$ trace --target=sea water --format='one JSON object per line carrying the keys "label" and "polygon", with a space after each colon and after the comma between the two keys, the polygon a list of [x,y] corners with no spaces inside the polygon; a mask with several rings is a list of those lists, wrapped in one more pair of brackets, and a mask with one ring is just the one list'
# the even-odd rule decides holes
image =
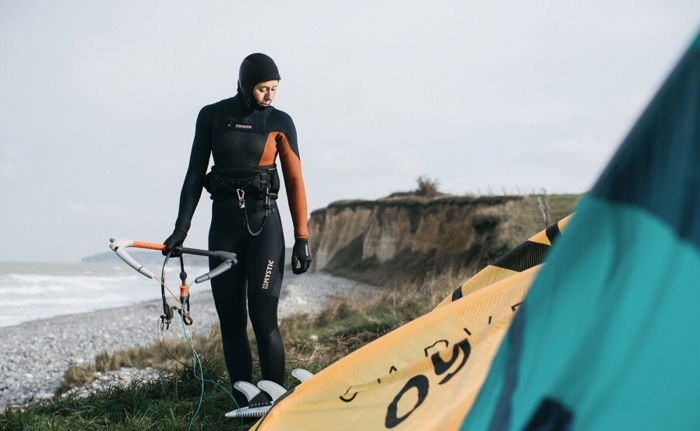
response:
{"label": "sea water", "polygon": [[[0,262],[0,327],[14,325],[28,321],[56,316],[116,307],[161,298],[160,284],[156,281],[147,278],[118,261],[114,264],[102,263],[20,263]],[[166,282],[175,295],[179,295],[179,267],[177,261],[170,263],[166,278]],[[188,267],[189,282],[208,270],[203,267]],[[192,287],[192,292],[210,288],[209,282]],[[160,276],[160,267],[149,268]]]}
{"label": "sea water", "polygon": [[[0,327],[14,325],[29,321],[63,315],[119,307],[148,300],[157,300],[161,298],[160,282],[144,277],[115,257],[113,263],[18,263],[0,262]],[[324,299],[330,296],[354,293],[372,293],[378,291],[376,287],[324,273],[307,273],[300,277],[293,274],[287,265],[285,271],[280,300],[280,312],[286,314],[317,311]],[[175,295],[179,296],[179,260],[169,262],[166,274],[166,284]],[[189,282],[207,272],[209,268],[193,265],[186,267]],[[197,293],[211,288],[209,281],[191,287],[190,291],[194,297]],[[145,266],[160,277],[162,264],[150,263]],[[166,289],[166,297],[171,304],[175,303]]]}

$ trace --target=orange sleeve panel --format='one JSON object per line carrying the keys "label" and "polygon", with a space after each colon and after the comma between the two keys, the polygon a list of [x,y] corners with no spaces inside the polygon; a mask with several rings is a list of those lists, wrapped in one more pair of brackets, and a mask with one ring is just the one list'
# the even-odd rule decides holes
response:
{"label": "orange sleeve panel", "polygon": [[257,166],[263,166],[272,165],[275,161],[277,153],[277,136],[281,133],[277,132],[268,133],[266,142],[264,150],[260,160]]}
{"label": "orange sleeve panel", "polygon": [[[295,238],[308,238],[307,217],[307,206],[305,188],[301,170],[301,165],[299,157],[293,150],[285,134],[280,132],[276,132],[269,135],[275,135],[275,140],[277,144],[277,150],[280,156],[285,184],[288,197],[289,205],[293,221],[295,234]],[[264,159],[268,151],[267,144],[262,158]]]}

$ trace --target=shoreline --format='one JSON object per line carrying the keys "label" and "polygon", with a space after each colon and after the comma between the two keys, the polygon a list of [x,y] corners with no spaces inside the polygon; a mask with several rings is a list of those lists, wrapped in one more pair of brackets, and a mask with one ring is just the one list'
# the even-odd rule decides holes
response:
{"label": "shoreline", "polygon": [[[157,343],[159,334],[157,327],[162,310],[161,300],[150,300],[130,305],[29,321],[3,328],[3,348],[0,352],[0,409],[9,404],[20,406],[39,399],[51,398],[61,382],[64,373],[70,366],[92,363],[97,354],[105,351],[110,352]],[[354,293],[378,292],[380,288],[323,273],[312,273],[302,277],[293,276],[291,272],[285,274],[278,314],[279,319],[298,313],[319,312],[329,295],[350,295]],[[207,334],[218,319],[210,290],[203,290],[192,296],[191,302],[194,324],[191,331],[196,334]],[[164,332],[165,340],[182,338],[181,328],[172,324],[169,330]]]}
{"label": "shoreline", "polygon": [[[61,382],[64,373],[70,366],[92,363],[97,354],[105,351],[110,353],[133,347],[147,346],[158,342],[157,324],[162,313],[162,306],[160,300],[152,300],[131,305],[81,313],[63,315],[31,321],[3,328],[4,349],[0,352],[0,409],[8,404],[22,405],[37,399],[51,398]],[[192,332],[199,334],[206,333],[217,320],[210,291],[206,291],[192,299],[193,314],[197,317]],[[180,333],[177,326],[171,325],[170,330],[165,332],[166,339],[176,339]]]}

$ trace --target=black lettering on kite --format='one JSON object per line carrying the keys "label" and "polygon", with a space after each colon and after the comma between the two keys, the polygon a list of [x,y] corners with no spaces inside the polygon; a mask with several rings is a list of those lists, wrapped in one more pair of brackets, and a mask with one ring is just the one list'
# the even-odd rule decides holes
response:
{"label": "black lettering on kite", "polygon": [[467,335],[471,336],[472,334],[467,328],[463,328],[463,329]]}
{"label": "black lettering on kite", "polygon": [[426,357],[430,356],[430,355],[429,351],[439,343],[443,343],[445,344],[444,348],[450,347],[449,346],[449,341],[444,339],[437,341],[431,345],[425,348],[424,349],[424,354]]}
{"label": "black lettering on kite", "polygon": [[450,380],[454,375],[458,373],[465,364],[470,354],[471,346],[466,338],[453,346],[452,356],[449,360],[445,361],[440,357],[439,353],[436,353],[431,356],[431,359],[435,372],[438,376],[445,373],[456,363],[460,356],[460,350],[462,353],[462,360],[454,371],[446,375],[439,383],[441,385]]}
{"label": "black lettering on kite", "polygon": [[341,401],[348,403],[354,400],[358,393],[359,392],[354,392],[351,397],[346,397],[346,396],[349,392],[351,390],[352,386],[350,386],[346,391],[344,394],[339,397]]}
{"label": "black lettering on kite", "polygon": [[[410,416],[424,401],[428,394],[429,386],[429,381],[427,377],[423,375],[417,375],[406,382],[404,386],[398,394],[394,398],[388,406],[385,421],[385,428],[394,428]],[[417,402],[410,411],[400,417],[397,414],[398,404],[404,394],[414,387],[418,392]]]}
{"label": "black lettering on kite", "polygon": [[492,316],[489,316],[488,320],[488,324],[490,325],[492,321]]}
{"label": "black lettering on kite", "polygon": [[[397,371],[397,369],[396,367],[392,365],[390,368],[389,373],[390,374]],[[381,383],[381,379],[379,378],[378,377],[377,381],[380,385]]]}
{"label": "black lettering on kite", "polygon": [[518,307],[522,304],[522,302],[518,302],[520,303],[517,303],[511,306],[511,310],[514,312],[516,311]]}

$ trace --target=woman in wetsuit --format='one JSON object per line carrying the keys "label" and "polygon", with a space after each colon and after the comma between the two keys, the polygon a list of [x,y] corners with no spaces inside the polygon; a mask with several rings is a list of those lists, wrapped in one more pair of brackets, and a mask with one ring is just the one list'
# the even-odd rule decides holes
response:
{"label": "woman in wetsuit", "polygon": [[[257,342],[263,378],[282,384],[284,377],[284,350],[277,322],[277,309],[283,273],[285,248],[281,222],[276,202],[279,180],[275,163],[278,155],[281,162],[296,238],[292,258],[292,270],[296,275],[307,271],[311,260],[308,244],[306,199],[294,124],[290,116],[271,106],[280,78],[277,67],[270,57],[257,53],[244,58],[239,71],[238,91],[235,96],[204,107],[199,111],[190,159],[180,198],[179,211],[174,231],[165,241],[165,254],[172,253],[175,247],[182,245],[190,226],[190,222],[204,186],[210,192],[213,202],[208,249],[231,251],[238,255],[238,265],[211,281],[212,291],[220,322],[224,355],[231,382],[240,380],[251,381],[252,367],[251,351],[246,332],[247,321],[246,300]],[[210,173],[205,174],[211,153],[215,164]],[[211,268],[220,262],[210,261]],[[237,396],[242,405],[245,399]]]}

